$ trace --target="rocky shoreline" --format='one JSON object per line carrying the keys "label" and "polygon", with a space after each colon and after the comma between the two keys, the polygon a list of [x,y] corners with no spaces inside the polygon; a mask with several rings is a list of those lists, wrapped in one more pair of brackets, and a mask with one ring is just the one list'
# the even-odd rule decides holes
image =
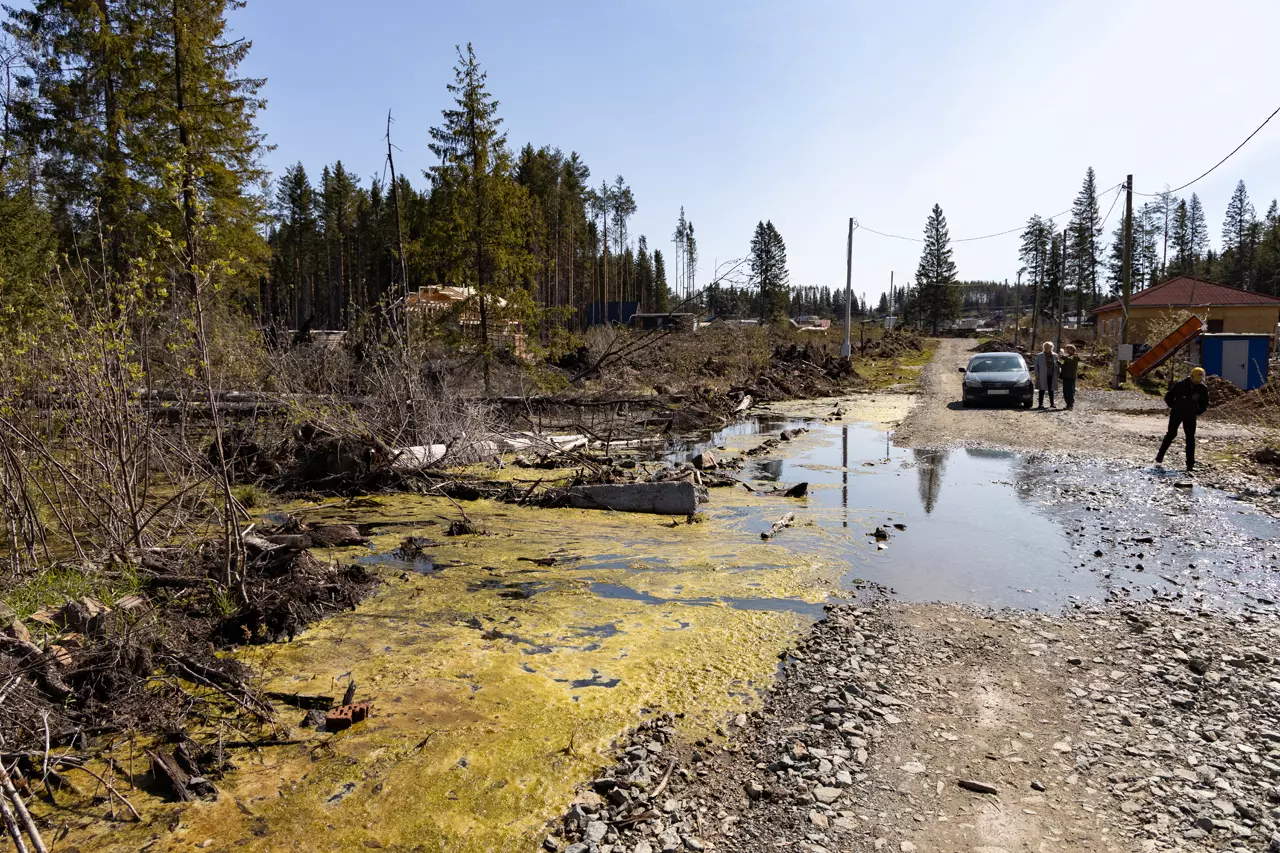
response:
{"label": "rocky shoreline", "polygon": [[737,716],[712,740],[682,743],[670,718],[656,717],[637,728],[615,756],[618,762],[587,786],[544,843],[545,850],[569,853],[667,853],[679,850],[900,850],[970,850],[992,853],[1019,850],[1280,850],[1280,625],[1274,615],[1196,612],[1156,603],[1074,610],[1059,616],[888,602],[836,606],[789,652],[761,710]]}

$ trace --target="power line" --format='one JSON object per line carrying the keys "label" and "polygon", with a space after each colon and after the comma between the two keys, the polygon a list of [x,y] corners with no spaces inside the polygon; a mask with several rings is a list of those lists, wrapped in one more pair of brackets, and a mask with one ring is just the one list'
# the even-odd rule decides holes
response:
{"label": "power line", "polygon": [[1116,194],[1111,206],[1099,227],[1104,228],[1112,213],[1120,197],[1120,193],[1119,190],[1123,188],[1123,185],[1118,185],[1113,189],[1117,190]]}
{"label": "power line", "polygon": [[[1023,231],[1026,227],[1025,223],[1007,230],[975,237],[953,238],[949,242],[954,243],[972,242],[996,238]],[[921,238],[906,236],[879,231],[868,227],[860,223],[858,228],[883,237],[919,243],[926,242]],[[1072,207],[1046,218],[1049,221],[1053,221],[1072,212]],[[1103,195],[1123,186],[1123,182],[1101,191],[1098,195]]]}
{"label": "power line", "polygon": [[[1276,108],[1256,129],[1229,153],[1209,169],[1194,179],[1176,188],[1165,191],[1170,194],[1179,192],[1196,183],[1214,171],[1222,165],[1242,148],[1278,114],[1280,114],[1280,107]],[[1134,191],[1134,194],[1146,197],[1159,197],[1165,193],[1159,193],[1153,194]]]}

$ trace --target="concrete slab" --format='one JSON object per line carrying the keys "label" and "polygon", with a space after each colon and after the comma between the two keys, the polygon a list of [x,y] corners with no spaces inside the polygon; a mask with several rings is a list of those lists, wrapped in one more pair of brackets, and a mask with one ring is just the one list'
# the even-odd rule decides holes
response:
{"label": "concrete slab", "polygon": [[570,504],[576,508],[585,509],[594,509],[667,515],[691,515],[697,511],[697,496],[695,486],[690,481],[677,482],[616,484],[572,487],[569,492]]}

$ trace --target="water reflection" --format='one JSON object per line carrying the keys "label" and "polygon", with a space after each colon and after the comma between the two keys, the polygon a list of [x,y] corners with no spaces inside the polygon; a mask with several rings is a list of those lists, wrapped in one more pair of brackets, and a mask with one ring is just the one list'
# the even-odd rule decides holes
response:
{"label": "water reflection", "polygon": [[936,507],[949,451],[944,449],[940,450],[930,450],[912,449],[918,476],[918,485],[920,500],[927,514],[932,514]]}
{"label": "water reflection", "polygon": [[848,529],[848,449],[849,429],[846,424],[842,428],[842,489],[843,527]]}

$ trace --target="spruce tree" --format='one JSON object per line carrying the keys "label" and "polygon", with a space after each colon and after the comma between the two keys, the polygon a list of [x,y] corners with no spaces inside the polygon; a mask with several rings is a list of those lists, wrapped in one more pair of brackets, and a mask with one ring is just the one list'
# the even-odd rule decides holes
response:
{"label": "spruce tree", "polygon": [[635,275],[636,291],[636,299],[642,312],[652,309],[654,290],[654,270],[652,257],[648,249],[647,238],[642,234],[638,241]]}
{"label": "spruce tree", "polygon": [[1256,212],[1248,197],[1244,181],[1240,179],[1228,204],[1222,230],[1222,257],[1227,284],[1238,287],[1244,287],[1250,284],[1249,275],[1252,270],[1256,240]]}
{"label": "spruce tree", "polygon": [[1187,274],[1192,268],[1190,236],[1190,223],[1187,204],[1185,200],[1179,200],[1174,215],[1170,238],[1173,257],[1169,271],[1178,274]]}
{"label": "spruce tree", "polygon": [[17,114],[17,131],[27,150],[40,152],[41,180],[66,251],[96,257],[99,228],[106,248],[106,265],[117,279],[125,277],[132,260],[150,255],[157,225],[178,240],[188,281],[201,257],[262,259],[263,245],[258,229],[262,212],[256,189],[264,174],[259,161],[265,147],[255,123],[263,81],[236,76],[252,43],[226,39],[226,11],[243,5],[242,0],[98,0],[94,3],[38,0],[28,8],[4,7],[9,18],[4,27],[22,46],[31,73],[22,80],[24,108]]}
{"label": "spruce tree", "polygon": [[760,315],[762,320],[775,321],[784,318],[788,310],[788,282],[789,276],[786,266],[786,251],[783,239],[771,221],[760,221],[756,227],[750,246],[749,264],[760,296]]}
{"label": "spruce tree", "polygon": [[511,272],[518,252],[519,215],[525,212],[511,173],[510,156],[497,112],[499,103],[486,89],[487,73],[481,69],[470,42],[464,51],[458,47],[454,82],[446,87],[454,97],[455,107],[442,110],[443,124],[431,129],[430,149],[441,161],[430,170],[434,191],[446,196],[448,215],[438,236],[458,247],[453,259],[456,273],[475,288],[477,294],[486,393],[491,390],[490,366],[492,357],[488,324],[492,298],[512,294],[510,287],[504,287],[504,274]]}
{"label": "spruce tree", "polygon": [[1083,309],[1086,292],[1091,305],[1097,304],[1097,269],[1099,265],[1099,251],[1097,243],[1102,232],[1094,168],[1088,167],[1081,188],[1073,205],[1067,231],[1067,262],[1066,281],[1077,290],[1077,307]]}
{"label": "spruce tree", "polygon": [[1201,202],[1197,194],[1193,193],[1188,203],[1188,233],[1189,261],[1187,272],[1191,274],[1200,274],[1200,265],[1208,259],[1210,248],[1206,216]]}
{"label": "spruce tree", "polygon": [[925,229],[924,246],[916,274],[920,318],[936,335],[943,326],[958,316],[960,300],[956,283],[956,266],[952,258],[952,252],[946,220],[940,205],[935,204],[927,221]]}
{"label": "spruce tree", "polygon": [[1257,254],[1258,290],[1274,296],[1280,295],[1280,209],[1276,200],[1272,200],[1262,225],[1262,235],[1260,239]]}
{"label": "spruce tree", "polygon": [[663,253],[658,248],[653,251],[654,285],[653,310],[657,312],[667,312],[669,308],[669,288]]}

